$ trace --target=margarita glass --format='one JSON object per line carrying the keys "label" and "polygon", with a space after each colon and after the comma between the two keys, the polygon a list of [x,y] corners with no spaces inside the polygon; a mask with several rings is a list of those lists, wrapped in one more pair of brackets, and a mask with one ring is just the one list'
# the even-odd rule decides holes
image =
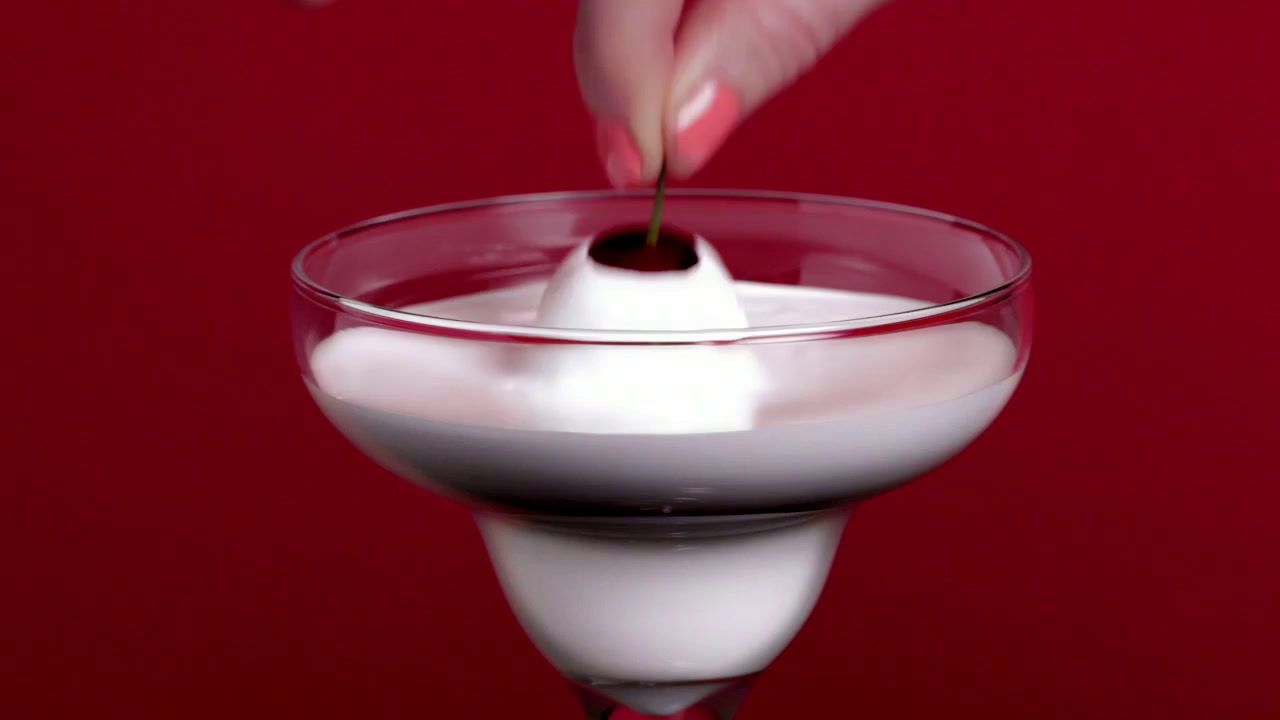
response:
{"label": "margarita glass", "polygon": [[[305,248],[293,262],[293,335],[304,380],[326,416],[369,457],[403,478],[463,503],[473,511],[507,598],[538,649],[576,688],[590,717],[656,716],[731,718],[752,679],[786,646],[817,601],[850,510],[856,503],[920,476],[961,451],[997,417],[1022,377],[1031,344],[1030,259],[1019,245],[995,231],[942,214],[863,200],[773,192],[677,190],[667,198],[666,223],[696,233],[707,265],[722,266],[747,322],[738,326],[643,330],[551,325],[539,321],[548,284],[575,251],[617,227],[644,221],[653,198],[642,193],[584,192],[512,197],[439,206],[378,218],[326,236]],[[628,296],[598,295],[630,312],[657,300],[641,287]]]}

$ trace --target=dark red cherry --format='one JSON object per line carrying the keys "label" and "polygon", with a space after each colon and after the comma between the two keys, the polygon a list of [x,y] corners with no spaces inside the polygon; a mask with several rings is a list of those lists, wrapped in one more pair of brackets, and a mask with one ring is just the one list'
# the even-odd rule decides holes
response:
{"label": "dark red cherry", "polygon": [[647,227],[630,226],[602,233],[589,248],[589,256],[598,263],[609,267],[642,272],[662,272],[687,270],[697,264],[698,258],[695,248],[695,239],[692,234],[675,228],[663,227],[653,245],[647,244]]}

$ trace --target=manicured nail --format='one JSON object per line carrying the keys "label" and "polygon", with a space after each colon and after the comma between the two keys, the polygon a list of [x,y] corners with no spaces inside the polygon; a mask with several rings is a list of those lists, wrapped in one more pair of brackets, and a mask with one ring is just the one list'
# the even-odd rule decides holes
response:
{"label": "manicured nail", "polygon": [[684,175],[690,174],[704,165],[728,136],[738,121],[741,108],[740,100],[732,90],[718,81],[708,80],[697,89],[677,111],[676,116],[673,154],[676,161],[677,170]]}
{"label": "manicured nail", "polygon": [[597,126],[597,145],[601,161],[611,184],[616,187],[622,188],[640,184],[643,178],[643,160],[629,130],[622,125],[607,121],[600,121]]}

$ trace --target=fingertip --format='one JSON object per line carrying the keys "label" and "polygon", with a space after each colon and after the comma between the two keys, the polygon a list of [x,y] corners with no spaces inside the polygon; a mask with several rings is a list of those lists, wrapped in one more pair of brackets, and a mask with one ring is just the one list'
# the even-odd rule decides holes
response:
{"label": "fingertip", "polygon": [[600,162],[611,185],[616,188],[634,187],[644,183],[645,175],[645,165],[643,157],[629,129],[621,123],[605,120],[598,120],[596,130],[596,141]]}

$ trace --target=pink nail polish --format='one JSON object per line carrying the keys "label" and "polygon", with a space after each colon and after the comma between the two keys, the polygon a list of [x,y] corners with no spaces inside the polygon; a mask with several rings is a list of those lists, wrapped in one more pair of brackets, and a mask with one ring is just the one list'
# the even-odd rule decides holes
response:
{"label": "pink nail polish", "polygon": [[699,87],[684,103],[677,112],[675,121],[674,153],[677,163],[677,169],[683,174],[689,174],[700,168],[720,146],[738,122],[741,106],[740,100],[732,90],[718,81],[708,80]]}
{"label": "pink nail polish", "polygon": [[597,145],[601,161],[611,184],[620,188],[637,185],[643,179],[643,159],[628,129],[622,125],[607,121],[600,121],[597,126]]}

